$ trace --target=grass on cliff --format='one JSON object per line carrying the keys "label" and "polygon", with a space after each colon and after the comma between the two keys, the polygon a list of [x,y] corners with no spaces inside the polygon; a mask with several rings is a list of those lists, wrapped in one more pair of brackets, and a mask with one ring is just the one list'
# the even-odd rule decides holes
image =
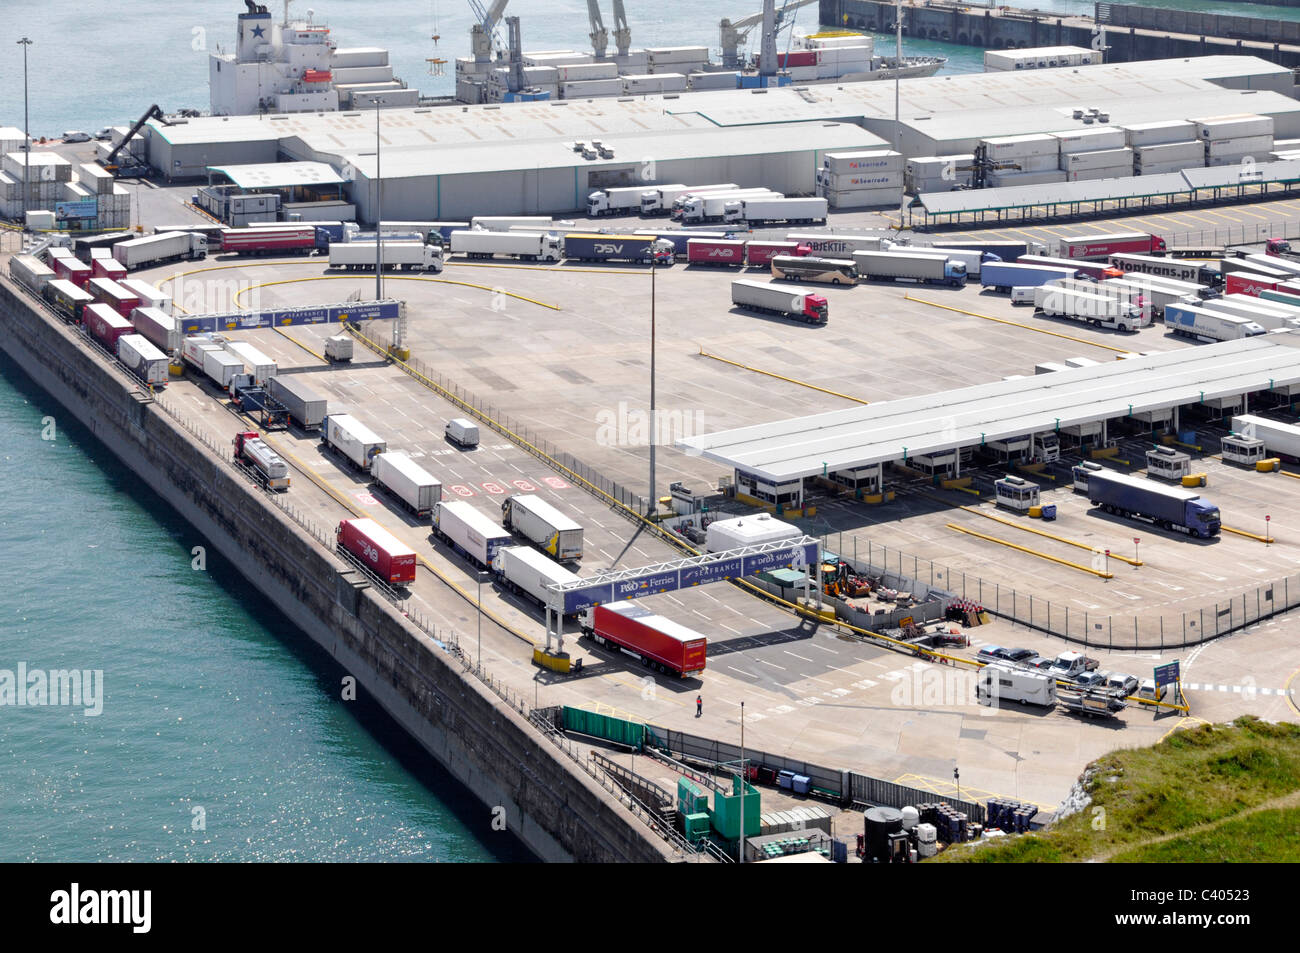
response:
{"label": "grass on cliff", "polygon": [[1152,747],[1111,752],[1091,764],[1087,789],[1092,801],[1084,810],[1037,834],[1016,836],[987,845],[960,845],[943,852],[935,861],[993,863],[1108,861],[1162,862],[1300,861],[1300,724],[1268,724],[1252,717],[1241,717],[1230,725],[1201,725],[1176,732]]}

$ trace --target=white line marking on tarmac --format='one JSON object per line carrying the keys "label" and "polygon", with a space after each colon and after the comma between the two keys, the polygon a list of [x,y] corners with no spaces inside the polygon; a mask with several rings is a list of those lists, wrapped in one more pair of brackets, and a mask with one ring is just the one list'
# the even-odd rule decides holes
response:
{"label": "white line marking on tarmac", "polygon": [[758,679],[758,675],[738,669],[732,666],[728,665],[728,669],[737,673],[753,679]]}
{"label": "white line marking on tarmac", "polygon": [[717,624],[731,632],[737,635],[744,635],[741,631],[725,624],[726,623],[717,623]]}
{"label": "white line marking on tarmac", "polygon": [[816,681],[820,683],[829,685],[833,683],[827,681],[804,673],[800,673],[802,678],[809,680]]}
{"label": "white line marking on tarmac", "polygon": [[876,686],[879,683],[870,679],[864,679],[857,682],[853,683],[854,687],[865,690]]}
{"label": "white line marking on tarmac", "polygon": [[784,650],[786,654],[799,659],[810,663],[813,661],[812,659],[797,655],[796,653],[791,652],[788,650]]}
{"label": "white line marking on tarmac", "polygon": [[837,651],[815,643],[809,643],[810,647],[818,649],[831,654],[839,654]]}
{"label": "white line marking on tarmac", "polygon": [[743,617],[744,614],[740,612],[740,611],[729,605],[724,604],[724,608],[725,608],[734,613]]}
{"label": "white line marking on tarmac", "polygon": [[771,662],[764,659],[755,659],[759,662],[779,669],[785,671],[784,667]]}
{"label": "white line marking on tarmac", "polygon": [[707,621],[712,621],[709,617],[698,610],[693,609],[692,611],[696,614],[703,618]]}

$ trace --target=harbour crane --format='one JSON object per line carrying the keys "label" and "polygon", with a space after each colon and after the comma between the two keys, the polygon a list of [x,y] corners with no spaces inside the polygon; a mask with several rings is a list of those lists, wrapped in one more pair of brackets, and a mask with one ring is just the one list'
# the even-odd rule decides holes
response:
{"label": "harbour crane", "polygon": [[738,50],[756,24],[762,24],[762,41],[760,53],[764,75],[773,75],[776,70],[776,36],[782,27],[786,15],[816,0],[787,0],[778,11],[775,0],[764,0],[764,7],[762,12],[749,15],[733,21],[725,17],[720,23],[720,40],[724,69],[740,69],[741,65]]}
{"label": "harbour crane", "polygon": [[486,64],[491,61],[495,31],[509,0],[493,0],[490,7],[485,7],[481,0],[468,0],[476,21],[470,29],[470,42],[472,54],[476,64]]}
{"label": "harbour crane", "polygon": [[625,13],[623,0],[612,0],[613,6],[614,29],[613,36],[617,57],[628,57],[631,41],[631,33]]}
{"label": "harbour crane", "polygon": [[598,0],[586,0],[591,31],[589,36],[596,61],[605,59],[609,36],[601,15],[598,4]]}

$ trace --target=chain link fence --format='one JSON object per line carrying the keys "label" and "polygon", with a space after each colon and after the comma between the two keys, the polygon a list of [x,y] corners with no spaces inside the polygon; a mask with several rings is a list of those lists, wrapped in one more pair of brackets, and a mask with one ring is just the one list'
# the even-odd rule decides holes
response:
{"label": "chain link fence", "polygon": [[[1300,606],[1300,575],[1287,575],[1224,599],[1172,613],[1125,614],[1086,609],[1048,600],[1027,590],[988,581],[978,576],[852,535],[823,538],[823,547],[837,553],[863,574],[893,578],[901,585],[920,584],[947,591],[965,601],[977,603],[993,615],[1081,645],[1108,650],[1161,650],[1191,646],[1237,631]],[[1100,569],[1119,564],[1106,562],[1104,554],[1098,553]]]}

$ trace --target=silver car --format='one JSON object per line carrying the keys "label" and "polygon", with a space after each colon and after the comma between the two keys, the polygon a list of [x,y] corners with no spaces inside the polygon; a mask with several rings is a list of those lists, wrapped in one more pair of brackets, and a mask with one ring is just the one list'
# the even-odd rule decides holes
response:
{"label": "silver car", "polygon": [[69,131],[64,133],[62,138],[65,143],[81,143],[90,141],[91,137],[87,133],[80,131]]}
{"label": "silver car", "polygon": [[1108,674],[1106,681],[1106,687],[1112,690],[1120,691],[1126,696],[1130,696],[1136,693],[1139,687],[1139,680],[1135,677],[1122,673],[1117,672]]}

